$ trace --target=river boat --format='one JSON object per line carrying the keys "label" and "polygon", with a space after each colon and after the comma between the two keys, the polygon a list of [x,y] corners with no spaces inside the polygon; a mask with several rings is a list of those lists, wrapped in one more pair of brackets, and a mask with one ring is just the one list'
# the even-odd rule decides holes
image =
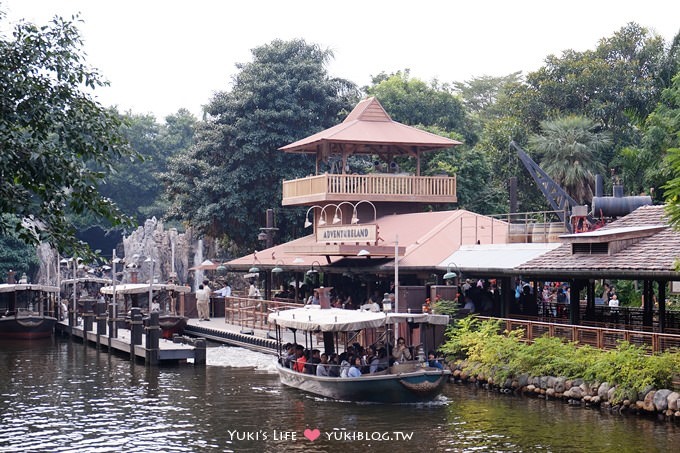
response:
{"label": "river boat", "polygon": [[51,337],[58,318],[53,316],[56,304],[56,296],[59,291],[59,287],[39,284],[6,284],[0,284],[0,339],[21,339],[28,340]]}
{"label": "river boat", "polygon": [[279,311],[269,314],[268,321],[276,327],[276,335],[279,346],[279,356],[277,367],[281,382],[285,385],[321,396],[338,400],[362,402],[385,403],[413,403],[433,400],[440,394],[451,373],[451,371],[428,366],[424,356],[417,360],[394,364],[386,370],[370,374],[364,374],[359,377],[326,377],[297,372],[284,365],[282,345],[285,328],[294,333],[294,339],[299,331],[314,336],[323,335],[325,353],[337,351],[340,338],[353,338],[360,331],[370,329],[389,332],[389,328],[401,322],[408,323],[424,328],[428,326],[448,324],[448,315],[387,313],[335,308],[322,308],[309,305],[305,307]]}
{"label": "river boat", "polygon": [[112,285],[112,279],[86,274],[87,275],[75,278],[63,279],[59,283],[61,287],[63,297],[68,305],[72,304],[75,296],[75,305],[78,315],[81,316],[85,308],[86,304],[93,308],[100,296],[100,290],[102,287]]}
{"label": "river boat", "polygon": [[[177,294],[190,292],[190,287],[180,285],[165,283],[154,283],[151,285],[147,283],[128,283],[115,286],[115,291],[117,295],[129,296],[135,300],[131,301],[131,305],[141,307],[143,312],[148,315],[149,311],[158,311],[159,315],[159,324],[161,328],[161,336],[166,339],[172,339],[173,335],[182,335],[188,323],[188,318],[177,312],[175,299]],[[105,295],[113,295],[114,286],[107,286],[100,289],[101,293]],[[126,302],[123,310],[126,314],[130,307],[126,298]],[[137,299],[141,295],[147,295],[147,299],[143,302]],[[151,294],[151,301],[149,304],[149,295]]]}

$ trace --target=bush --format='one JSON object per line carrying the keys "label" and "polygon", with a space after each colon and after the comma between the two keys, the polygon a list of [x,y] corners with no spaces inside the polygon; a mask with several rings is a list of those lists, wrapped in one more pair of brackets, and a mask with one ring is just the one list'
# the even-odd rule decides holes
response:
{"label": "bush", "polygon": [[523,331],[502,331],[500,320],[479,320],[472,315],[458,321],[447,330],[447,342],[439,349],[451,359],[465,359],[479,364],[478,373],[493,377],[497,380],[515,377],[525,373],[534,376],[563,376],[569,378],[581,378],[590,382],[607,382],[618,387],[614,396],[620,398],[631,391],[638,392],[648,386],[659,388],[671,388],[673,373],[680,369],[680,354],[676,351],[651,355],[646,348],[620,341],[616,349],[608,351],[600,350],[586,345],[580,346],[575,342],[565,342],[558,338],[544,336],[529,344],[522,342]]}

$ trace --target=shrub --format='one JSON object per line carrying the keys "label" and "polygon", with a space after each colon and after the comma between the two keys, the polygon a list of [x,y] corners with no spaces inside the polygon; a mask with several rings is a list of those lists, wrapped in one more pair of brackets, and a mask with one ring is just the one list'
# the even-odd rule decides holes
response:
{"label": "shrub", "polygon": [[500,379],[510,378],[526,373],[536,376],[552,375],[583,379],[590,382],[607,382],[618,387],[614,398],[621,398],[627,393],[640,391],[648,386],[659,388],[671,388],[673,373],[680,369],[680,354],[676,351],[650,355],[648,349],[621,341],[614,350],[604,351],[586,345],[580,346],[575,342],[565,342],[558,338],[542,337],[529,344],[522,342],[523,331],[502,331],[500,320],[479,320],[472,315],[458,321],[447,330],[447,342],[439,349],[450,358],[463,358],[478,364],[477,372]]}

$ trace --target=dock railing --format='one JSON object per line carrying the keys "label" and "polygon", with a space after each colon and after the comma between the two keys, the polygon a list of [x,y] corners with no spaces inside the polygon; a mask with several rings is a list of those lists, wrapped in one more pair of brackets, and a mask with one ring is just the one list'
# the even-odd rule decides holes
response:
{"label": "dock railing", "polygon": [[531,320],[508,318],[496,318],[479,316],[479,319],[499,319],[504,323],[503,330],[509,331],[522,329],[525,333],[525,340],[529,342],[544,335],[560,338],[572,342],[577,342],[582,345],[586,344],[601,349],[607,350],[616,348],[618,341],[625,341],[638,346],[647,346],[652,353],[660,352],[680,347],[680,335],[675,334],[640,331],[601,327],[553,323]]}
{"label": "dock railing", "polygon": [[229,324],[241,326],[243,328],[257,329],[271,331],[274,327],[267,322],[269,314],[278,310],[282,310],[301,307],[303,304],[289,301],[279,300],[268,300],[257,298],[239,297],[234,296],[225,298],[225,322]]}

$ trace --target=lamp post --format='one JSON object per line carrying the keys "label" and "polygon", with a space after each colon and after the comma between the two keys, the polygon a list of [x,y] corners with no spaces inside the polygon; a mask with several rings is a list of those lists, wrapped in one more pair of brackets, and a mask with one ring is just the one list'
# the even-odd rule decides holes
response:
{"label": "lamp post", "polygon": [[377,211],[375,205],[371,202],[367,200],[361,200],[354,204],[353,213],[353,215],[351,220],[351,224],[357,224],[359,221],[358,215],[358,211],[357,210],[359,205],[363,203],[369,204],[373,209],[374,213],[374,224],[377,220]]}
{"label": "lamp post", "polygon": [[[461,273],[460,269],[458,267],[455,262],[450,262],[447,266],[447,272],[444,274],[443,279],[449,281],[447,280],[452,280],[458,278]],[[459,273],[454,272],[451,268],[453,265],[458,272]]]}
{"label": "lamp post", "polygon": [[112,268],[112,312],[113,321],[111,325],[111,331],[110,336],[115,338],[117,335],[117,327],[118,309],[116,289],[116,265],[122,261],[121,259],[116,256],[116,249],[113,249],[112,254],[111,266]]}
{"label": "lamp post", "polygon": [[[318,276],[319,272],[319,270],[317,269],[315,269],[314,264],[317,264],[319,268],[320,267],[321,267],[320,263],[318,261],[314,261],[311,263],[311,267],[306,273],[307,276],[310,276],[310,278],[314,278],[314,276]],[[319,285],[321,284],[319,281]]]}
{"label": "lamp post", "polygon": [[305,215],[304,229],[305,228],[307,228],[313,225],[313,222],[309,221],[309,212],[316,208],[323,209],[321,206],[317,205],[312,205],[307,211]]}

